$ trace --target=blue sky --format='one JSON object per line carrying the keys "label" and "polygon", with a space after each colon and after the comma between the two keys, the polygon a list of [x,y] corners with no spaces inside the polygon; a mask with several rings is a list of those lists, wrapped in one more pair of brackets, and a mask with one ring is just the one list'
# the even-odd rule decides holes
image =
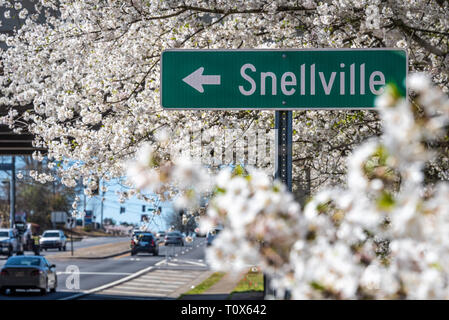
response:
{"label": "blue sky", "polygon": [[[162,211],[160,216],[156,216],[151,220],[151,211],[147,211],[152,205],[135,197],[135,196],[126,201],[123,204],[119,203],[119,198],[116,194],[116,191],[122,191],[127,190],[119,183],[119,179],[107,182],[108,190],[104,195],[105,199],[103,213],[103,218],[112,218],[118,223],[122,222],[135,223],[140,224],[142,209],[142,205],[146,206],[147,214],[152,222],[151,227],[158,230],[163,230],[167,229],[166,219],[173,213],[173,208],[171,202],[165,202],[160,204]],[[101,196],[96,196],[91,198],[86,197],[86,210],[91,210],[96,217],[95,221],[99,222],[101,218]],[[9,180],[11,176],[10,172],[2,171],[0,169],[0,181],[5,180]],[[79,194],[80,200],[78,204],[78,210],[84,210],[84,194]],[[10,163],[12,157],[6,156],[2,156],[0,159],[0,163]],[[20,157],[16,157],[16,174],[21,166]],[[125,214],[120,214],[120,207],[125,207]],[[9,195],[0,193],[0,197],[7,199]],[[16,209],[20,212],[20,207]]]}
{"label": "blue sky", "polygon": [[[120,222],[125,221],[129,223],[140,223],[142,211],[142,206],[145,205],[146,212],[151,220],[151,211],[147,210],[152,207],[152,205],[144,201],[138,199],[135,196],[126,201],[123,204],[119,203],[119,198],[116,194],[116,191],[124,191],[122,186],[117,180],[108,182],[108,190],[105,194],[104,209],[104,218],[113,218],[115,221]],[[160,204],[162,211],[160,216],[155,215],[152,221],[155,229],[165,230],[167,227],[165,220],[173,213],[173,208],[171,202],[165,202]],[[89,199],[86,196],[86,210],[93,210],[96,217],[96,221],[100,220],[101,204],[100,206],[101,196],[96,196]],[[80,201],[78,207],[81,211],[83,207],[83,195],[80,195]],[[120,214],[120,207],[125,207],[125,214]]]}

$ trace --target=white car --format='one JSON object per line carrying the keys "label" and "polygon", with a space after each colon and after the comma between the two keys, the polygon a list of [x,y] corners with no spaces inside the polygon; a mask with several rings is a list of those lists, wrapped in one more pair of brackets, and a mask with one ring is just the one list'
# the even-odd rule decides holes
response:
{"label": "white car", "polygon": [[19,248],[19,243],[18,243],[16,231],[13,229],[0,229],[0,255],[5,255],[10,256],[14,253],[18,252]]}
{"label": "white car", "polygon": [[43,233],[43,234],[40,239],[40,248],[46,250],[50,248],[55,248],[59,249],[59,251],[63,250],[66,251],[66,245],[67,239],[62,230],[48,230]]}

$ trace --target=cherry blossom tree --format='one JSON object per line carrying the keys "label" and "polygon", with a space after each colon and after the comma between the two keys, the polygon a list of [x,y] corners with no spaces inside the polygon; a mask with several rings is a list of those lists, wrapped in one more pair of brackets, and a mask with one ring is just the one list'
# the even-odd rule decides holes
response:
{"label": "cherry blossom tree", "polygon": [[[410,70],[429,71],[436,84],[447,90],[449,56],[448,51],[448,25],[449,5],[447,1],[351,0],[316,1],[311,0],[245,1],[211,1],[187,0],[181,1],[113,0],[33,0],[25,1],[1,0],[3,18],[17,21],[15,33],[1,35],[0,40],[8,46],[2,53],[2,73],[0,79],[1,105],[9,111],[2,121],[18,131],[28,131],[36,135],[36,146],[47,148],[49,161],[65,161],[57,170],[66,185],[74,187],[76,179],[82,179],[87,189],[97,176],[107,180],[124,174],[127,162],[143,142],[151,142],[157,149],[157,161],[170,159],[168,147],[178,141],[199,123],[203,129],[224,129],[273,128],[273,112],[206,112],[202,111],[170,112],[162,110],[159,104],[159,76],[161,50],[172,48],[307,48],[325,47],[340,48],[400,47],[408,49]],[[304,172],[310,172],[310,191],[345,180],[346,168],[343,160],[355,145],[369,137],[379,135],[378,114],[374,111],[299,111],[294,113],[294,179],[299,187],[304,181]],[[429,175],[436,178],[447,171],[448,159],[440,158],[429,166]],[[169,136],[172,142],[162,145],[157,143],[159,131]],[[36,154],[36,159],[42,159],[42,155]]]}
{"label": "cherry blossom tree", "polygon": [[[215,185],[207,216],[200,221],[204,229],[220,222],[226,226],[207,255],[212,266],[239,268],[256,263],[273,276],[278,290],[289,289],[296,298],[448,298],[447,207],[448,192],[447,175],[449,165],[447,131],[448,117],[448,72],[449,2],[440,0],[418,1],[380,0],[286,1],[227,1],[187,0],[183,1],[105,0],[29,0],[35,6],[24,6],[21,1],[0,1],[5,19],[17,19],[16,31],[0,37],[7,47],[3,50],[0,80],[0,103],[8,112],[1,120],[17,132],[29,131],[36,136],[35,146],[47,148],[47,158],[67,186],[74,186],[80,178],[86,187],[87,194],[98,187],[97,178],[110,179],[127,173],[138,191],[148,188],[162,196],[176,196],[176,206],[196,209],[200,192],[211,191],[211,181]],[[273,112],[240,111],[206,112],[202,111],[166,112],[159,105],[161,51],[172,48],[313,48],[317,47],[346,48],[396,47],[407,48],[410,71],[426,71],[438,89],[432,86],[430,80],[420,77],[410,78],[410,100],[398,96],[392,85],[378,101],[378,111],[298,111],[294,113],[294,178],[300,186],[305,172],[310,172],[310,192],[317,192],[302,210],[285,187],[259,171],[245,167],[233,172],[223,171],[212,179],[211,170],[172,156],[172,147],[187,148],[184,137],[199,129],[222,131],[231,128],[244,131],[254,127],[269,130],[273,128]],[[43,172],[34,176],[41,181],[51,181],[53,177]],[[35,159],[43,159],[44,155],[36,153]],[[354,147],[363,142],[353,153]]]}

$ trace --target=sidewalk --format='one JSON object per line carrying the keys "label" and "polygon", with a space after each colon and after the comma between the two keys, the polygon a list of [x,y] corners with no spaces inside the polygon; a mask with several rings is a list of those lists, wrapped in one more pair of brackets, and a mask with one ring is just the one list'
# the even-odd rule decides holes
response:
{"label": "sidewalk", "polygon": [[228,273],[226,275],[202,294],[184,295],[180,300],[264,300],[263,292],[240,292],[231,294],[231,293],[245,274],[245,272],[237,276],[234,276]]}

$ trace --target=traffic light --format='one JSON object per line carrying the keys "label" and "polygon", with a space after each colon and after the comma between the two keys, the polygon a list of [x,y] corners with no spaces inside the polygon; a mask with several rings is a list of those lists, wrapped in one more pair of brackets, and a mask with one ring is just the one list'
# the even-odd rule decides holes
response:
{"label": "traffic light", "polygon": [[100,183],[99,178],[95,178],[94,181],[95,181],[96,189],[92,190],[92,195],[96,196],[99,195],[99,185]]}
{"label": "traffic light", "polygon": [[145,212],[146,208],[146,206],[144,205],[142,205],[142,212]]}
{"label": "traffic light", "polygon": [[125,213],[125,207],[120,207],[120,214]]}

